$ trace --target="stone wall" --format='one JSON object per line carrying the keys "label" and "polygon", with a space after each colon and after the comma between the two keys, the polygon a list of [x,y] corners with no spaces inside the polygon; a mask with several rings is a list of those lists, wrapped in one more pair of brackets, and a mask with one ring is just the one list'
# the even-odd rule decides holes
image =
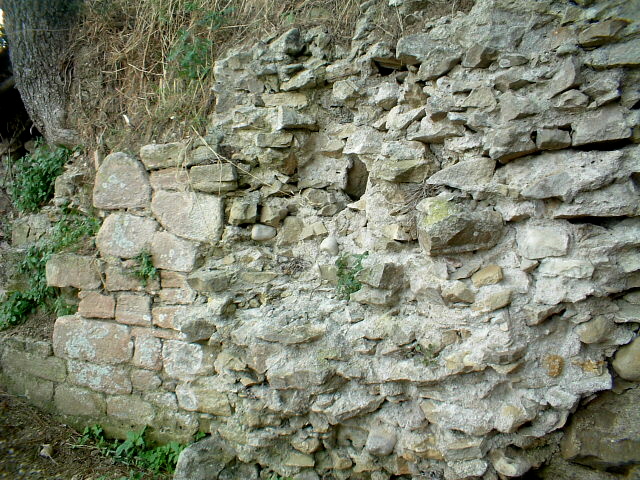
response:
{"label": "stone wall", "polygon": [[[322,28],[292,31],[231,53],[214,66],[216,106],[207,135],[171,144],[143,146],[137,155],[111,153],[98,168],[92,202],[105,216],[96,240],[98,256],[57,255],[46,266],[50,285],[80,289],[78,314],[57,319],[52,344],[3,341],[3,374],[36,403],[50,405],[79,423],[100,421],[115,435],[148,424],[158,439],[186,439],[200,429],[212,435],[184,453],[175,478],[258,478],[258,467],[296,478],[385,479],[395,476],[450,479],[516,477],[553,459],[541,475],[556,479],[569,469],[616,468],[640,462],[638,429],[602,429],[601,438],[632,443],[623,453],[591,448],[585,438],[590,413],[580,412],[563,438],[563,427],[584,398],[615,388],[588,412],[613,408],[632,419],[640,371],[638,329],[640,309],[639,81],[640,43],[638,2],[587,2],[478,0],[472,10],[430,20],[421,16],[420,2],[389,2],[414,19],[413,30],[392,43],[375,29],[380,2],[368,2],[349,51],[339,48]],[[149,250],[160,277],[146,284],[133,275],[138,255]],[[362,285],[346,299],[346,283]]]}

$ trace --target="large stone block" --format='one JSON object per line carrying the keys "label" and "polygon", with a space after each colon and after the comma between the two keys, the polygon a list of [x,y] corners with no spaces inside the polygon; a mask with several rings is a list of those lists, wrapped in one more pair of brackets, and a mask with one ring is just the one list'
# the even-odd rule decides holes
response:
{"label": "large stone block", "polygon": [[53,347],[56,356],[108,364],[124,363],[130,360],[133,352],[133,344],[129,328],[125,326],[106,322],[85,320],[77,316],[64,316],[57,319],[53,333]]}
{"label": "large stone block", "polygon": [[48,285],[56,287],[74,287],[80,289],[96,289],[101,286],[101,282],[98,262],[96,258],[88,256],[83,256],[67,253],[61,254],[53,254],[46,265],[46,276]]}
{"label": "large stone block", "polygon": [[175,340],[169,340],[164,342],[163,349],[163,356],[164,368],[167,374],[174,378],[189,380],[197,376],[207,375],[213,373],[214,367],[215,354],[208,347],[197,344],[193,344]]}
{"label": "large stone block", "polygon": [[191,240],[202,242],[214,242],[220,239],[222,233],[224,216],[223,203],[222,199],[212,195],[188,192],[177,192],[157,191],[153,197],[151,207],[153,213],[162,226],[175,235]]}
{"label": "large stone block", "polygon": [[3,369],[8,376],[16,375],[20,373],[26,373],[38,378],[55,382],[63,382],[66,377],[66,365],[63,359],[50,356],[45,357],[31,353],[10,348],[5,348],[1,353],[1,364]]}
{"label": "large stone block", "polygon": [[121,421],[137,425],[151,425],[155,416],[155,411],[152,405],[138,397],[127,395],[119,395],[107,398],[106,407],[107,415]]}
{"label": "large stone block", "polygon": [[569,236],[567,232],[559,226],[531,225],[527,225],[517,229],[517,235],[518,253],[524,257],[530,259],[537,259],[554,256],[561,256],[567,253],[569,241]]}
{"label": "large stone block", "polygon": [[178,168],[169,168],[155,171],[150,173],[150,183],[153,190],[183,190],[189,183],[189,173],[186,169]]}
{"label": "large stone block", "polygon": [[158,227],[157,223],[152,219],[124,213],[115,213],[108,216],[103,223],[96,237],[96,245],[100,252],[104,256],[111,256],[123,258],[132,258],[138,255],[146,248],[148,248],[151,237]]}
{"label": "large stone block", "polygon": [[135,347],[132,364],[143,369],[156,370],[160,370],[162,367],[162,343],[160,339],[150,335],[144,335],[140,334],[135,336]]}
{"label": "large stone block", "polygon": [[575,146],[612,141],[621,140],[631,137],[632,130],[626,123],[625,119],[629,116],[629,112],[617,106],[607,106],[593,113],[586,114],[579,120],[572,124],[573,131],[572,138],[572,145]]}
{"label": "large stone block", "polygon": [[460,206],[436,197],[423,200],[418,206],[419,215],[417,220],[418,240],[424,251],[430,255],[451,254],[491,248],[496,245],[502,236],[503,222],[500,214],[492,210],[486,210],[466,211]]}
{"label": "large stone block", "polygon": [[181,142],[163,144],[149,144],[140,148],[140,157],[147,170],[154,170],[164,168],[177,167],[181,165],[185,158],[186,152],[186,145]]}
{"label": "large stone block", "polygon": [[140,162],[127,154],[118,152],[107,156],[97,171],[93,193],[93,203],[96,208],[105,209],[144,208],[149,204],[151,189],[146,171]]}
{"label": "large stone block", "polygon": [[56,409],[61,415],[86,416],[96,418],[102,417],[106,412],[104,399],[101,394],[78,387],[67,385],[60,385],[55,389],[54,401]]}
{"label": "large stone block", "polygon": [[156,232],[153,237],[151,245],[151,251],[154,265],[158,268],[163,269],[181,272],[190,272],[195,266],[198,255],[198,246],[194,242],[180,238],[168,232]]}
{"label": "large stone block", "polygon": [[124,367],[111,365],[100,365],[72,360],[68,360],[68,379],[70,383],[80,386],[87,387],[93,390],[109,394],[130,394],[132,390],[132,386],[128,371]]}
{"label": "large stone block", "polygon": [[141,326],[151,326],[151,298],[147,296],[131,294],[121,294],[118,298],[115,313],[115,318],[117,322],[125,324]]}
{"label": "large stone block", "polygon": [[103,295],[97,292],[81,292],[79,296],[80,300],[78,308],[78,312],[81,316],[91,318],[99,318],[108,319],[114,317],[115,305],[115,300],[113,296],[109,295]]}
{"label": "large stone block", "polygon": [[612,364],[616,372],[624,379],[632,381],[640,381],[640,337],[638,337],[629,344],[619,349]]}

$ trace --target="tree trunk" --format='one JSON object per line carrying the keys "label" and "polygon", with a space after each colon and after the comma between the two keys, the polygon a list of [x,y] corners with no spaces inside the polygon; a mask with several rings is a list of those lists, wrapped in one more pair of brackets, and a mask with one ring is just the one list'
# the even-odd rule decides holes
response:
{"label": "tree trunk", "polygon": [[82,0],[3,0],[2,5],[9,48],[16,84],[26,108],[34,124],[50,143],[69,145],[77,144],[77,135],[71,130],[67,129],[66,112],[69,92],[71,60],[69,41],[72,28],[76,21]]}

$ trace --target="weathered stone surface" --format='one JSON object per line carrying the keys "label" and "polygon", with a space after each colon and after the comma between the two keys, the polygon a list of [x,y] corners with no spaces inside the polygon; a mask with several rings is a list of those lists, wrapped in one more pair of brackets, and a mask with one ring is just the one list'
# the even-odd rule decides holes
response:
{"label": "weathered stone surface", "polygon": [[309,115],[300,113],[293,109],[281,106],[282,107],[278,107],[273,128],[276,131],[295,129],[299,129],[317,131],[318,129],[316,119]]}
{"label": "weathered stone surface", "polygon": [[442,289],[442,297],[445,301],[454,303],[457,302],[473,303],[475,300],[475,295],[464,283],[459,281],[455,281],[448,285]]}
{"label": "weathered stone surface", "polygon": [[260,224],[254,224],[251,231],[251,236],[252,240],[257,241],[265,241],[269,240],[273,238],[277,235],[277,231],[274,227],[266,225]]}
{"label": "weathered stone surface", "polygon": [[123,153],[114,153],[107,156],[97,171],[93,193],[93,203],[96,208],[105,209],[144,208],[149,204],[151,189],[147,174],[143,166],[135,158]]}
{"label": "weathered stone surface", "polygon": [[562,256],[567,252],[569,240],[569,235],[564,229],[557,227],[545,226],[532,224],[517,230],[517,236],[518,252],[526,258],[533,259],[538,259],[551,256]]}
{"label": "weathered stone surface", "polygon": [[435,47],[427,58],[421,63],[417,77],[418,79],[427,81],[436,79],[446,74],[461,61],[462,55],[455,50],[445,47]]}
{"label": "weathered stone surface", "polygon": [[147,170],[153,170],[180,166],[184,160],[186,153],[186,147],[184,143],[180,142],[163,144],[149,144],[140,148],[140,157]]}
{"label": "weathered stone surface", "polygon": [[221,163],[213,165],[194,166],[189,170],[189,177],[191,182],[191,186],[194,190],[208,193],[219,194],[237,189],[237,174],[236,169],[233,165],[226,163]]}
{"label": "weathered stone surface", "polygon": [[160,370],[162,367],[162,345],[161,340],[151,335],[137,334],[135,338],[135,346],[132,360],[132,364],[140,368],[152,370]]}
{"label": "weathered stone surface", "polygon": [[417,208],[420,213],[417,221],[418,237],[421,246],[428,255],[436,255],[456,253],[490,248],[496,245],[502,234],[503,223],[500,214],[492,210],[470,212],[451,202],[438,198],[429,198],[421,201]]}
{"label": "weathered stone surface", "polygon": [[237,225],[255,223],[258,216],[258,198],[251,196],[242,196],[244,197],[234,199],[231,204],[228,222],[233,225]]}
{"label": "weathered stone surface", "polygon": [[597,69],[601,69],[623,67],[638,67],[640,64],[640,39],[637,38],[623,43],[618,43],[601,47],[592,51],[585,57],[585,64]]}
{"label": "weathered stone surface", "polygon": [[380,151],[381,139],[381,134],[376,130],[372,128],[357,129],[354,134],[350,135],[343,150],[344,154],[356,154],[360,155],[367,154],[376,154]]}
{"label": "weathered stone surface", "polygon": [[151,251],[154,265],[158,268],[183,272],[189,272],[195,267],[198,254],[198,246],[193,242],[180,238],[167,232],[157,232],[152,236]]}
{"label": "weathered stone surface", "polygon": [[582,464],[601,469],[640,462],[640,413],[637,407],[640,396],[640,389],[632,388],[622,393],[606,392],[588,405],[582,410],[574,415],[561,443],[561,453],[564,458]]}
{"label": "weathered stone surface", "polygon": [[70,383],[80,386],[87,387],[93,390],[109,394],[130,394],[132,390],[132,386],[128,372],[124,367],[111,365],[97,364],[68,360],[68,379]]}
{"label": "weathered stone surface", "polygon": [[197,344],[192,344],[175,340],[166,340],[163,345],[163,356],[164,368],[167,374],[174,378],[189,380],[197,376],[207,375],[213,372],[213,363],[215,359],[215,355],[208,347]]}
{"label": "weathered stone surface", "polygon": [[62,253],[64,254],[53,254],[46,264],[46,277],[48,286],[61,287],[73,287],[81,289],[95,289],[101,286],[98,262],[94,257]]}
{"label": "weathered stone surface", "polygon": [[382,428],[374,428],[369,431],[366,443],[365,449],[370,453],[377,456],[387,456],[391,454],[396,444],[397,440],[396,433],[388,429]]}
{"label": "weathered stone surface", "polygon": [[202,379],[194,383],[180,384],[176,389],[176,394],[180,407],[188,411],[196,411],[218,416],[230,416],[232,413],[231,406],[227,397],[227,392],[216,390],[216,380],[210,381],[207,379]]}
{"label": "weathered stone surface", "polygon": [[569,132],[557,129],[541,129],[537,131],[536,140],[536,145],[539,150],[553,150],[565,148],[571,145],[571,136]]}
{"label": "weathered stone surface", "polygon": [[513,292],[512,290],[503,288],[504,289],[497,289],[484,292],[481,295],[477,296],[472,308],[473,310],[481,312],[491,312],[504,307],[510,304]]}
{"label": "weathered stone surface", "polygon": [[407,134],[407,139],[411,141],[419,141],[425,143],[443,143],[445,139],[449,138],[462,136],[464,133],[464,126],[455,124],[447,120],[434,121],[429,117],[424,117],[419,124],[415,124],[409,127]]}
{"label": "weathered stone surface", "polygon": [[148,248],[151,238],[158,227],[157,223],[153,219],[133,215],[125,213],[113,213],[106,218],[99,231],[96,238],[96,245],[98,249],[103,256],[111,256],[123,258],[132,258],[138,255],[146,248]]}
{"label": "weathered stone surface", "polygon": [[574,57],[569,57],[561,64],[558,70],[548,84],[547,89],[547,94],[549,98],[551,98],[579,84],[579,78],[580,66]]}
{"label": "weathered stone surface", "polygon": [[581,45],[585,47],[592,47],[599,46],[614,40],[617,33],[629,23],[627,20],[619,19],[612,19],[593,24],[581,31],[578,37],[578,40]]}
{"label": "weathered stone surface", "polygon": [[224,213],[222,200],[216,196],[198,193],[157,191],[152,198],[151,209],[153,214],[163,227],[175,235],[191,240],[202,242],[214,242],[220,239],[222,233]]}
{"label": "weathered stone surface", "polygon": [[462,59],[462,66],[468,68],[487,68],[497,57],[497,53],[495,49],[477,43],[467,50]]}
{"label": "weathered stone surface", "polygon": [[183,190],[189,183],[189,173],[186,169],[174,167],[175,168],[168,168],[151,172],[149,177],[150,185],[153,190]]}
{"label": "weathered stone surface", "polygon": [[462,161],[439,171],[432,175],[427,179],[427,183],[431,185],[445,185],[467,191],[475,191],[491,181],[495,168],[495,160],[487,158],[480,158],[478,159],[468,160]]}
{"label": "weathered stone surface", "polygon": [[5,373],[11,377],[16,377],[24,373],[40,379],[61,383],[66,379],[66,369],[64,360],[51,356],[43,356],[7,347],[0,352],[0,363],[3,367]]}
{"label": "weathered stone surface", "polygon": [[492,132],[486,139],[485,148],[488,152],[491,158],[502,163],[506,163],[516,158],[524,156],[536,151],[537,147],[531,138],[531,132],[515,127],[508,127]]}
{"label": "weathered stone surface", "polygon": [[77,316],[63,316],[56,320],[53,333],[53,348],[56,356],[66,358],[77,359],[99,363],[114,364],[123,363],[129,361],[133,352],[133,344],[128,327],[107,322],[81,319]]}
{"label": "weathered stone surface", "polygon": [[113,296],[109,295],[103,295],[97,292],[80,292],[80,300],[78,308],[78,312],[81,316],[89,318],[99,318],[108,319],[114,317],[115,307],[115,300]]}
{"label": "weathered stone surface", "polygon": [[228,442],[222,440],[218,434],[215,433],[191,445],[181,452],[177,463],[174,475],[174,480],[210,480],[213,478],[218,478],[218,474],[235,458],[236,452],[231,451],[230,447]]}
{"label": "weathered stone surface", "polygon": [[640,337],[638,337],[629,344],[619,349],[612,364],[616,372],[624,379],[634,381],[640,381]]}
{"label": "weathered stone surface", "polygon": [[115,314],[115,318],[117,322],[125,324],[141,326],[151,326],[151,297],[142,295],[128,294],[122,294],[118,296]]}
{"label": "weathered stone surface", "polygon": [[475,287],[480,288],[478,287],[499,283],[503,278],[503,272],[501,267],[497,265],[490,265],[482,269],[472,275],[471,279]]}
{"label": "weathered stone surface", "polygon": [[595,143],[619,140],[631,137],[631,129],[626,125],[625,118],[625,110],[615,106],[610,106],[599,110],[595,113],[591,114],[587,114],[581,119],[572,125],[573,130],[572,139],[572,145],[577,146]]}
{"label": "weathered stone surface", "polygon": [[106,412],[108,416],[134,425],[152,426],[155,415],[153,406],[149,403],[136,396],[121,395],[113,396],[107,398],[106,407]]}
{"label": "weathered stone surface", "polygon": [[189,285],[200,293],[209,294],[219,292],[223,292],[229,288],[231,277],[229,273],[227,272],[216,270],[203,270],[205,269],[194,272],[187,277],[187,281]]}
{"label": "weathered stone surface", "polygon": [[106,412],[106,406],[105,401],[102,396],[98,393],[80,388],[63,384],[56,387],[54,399],[56,409],[61,415],[84,416],[92,417],[96,419],[102,417]]}

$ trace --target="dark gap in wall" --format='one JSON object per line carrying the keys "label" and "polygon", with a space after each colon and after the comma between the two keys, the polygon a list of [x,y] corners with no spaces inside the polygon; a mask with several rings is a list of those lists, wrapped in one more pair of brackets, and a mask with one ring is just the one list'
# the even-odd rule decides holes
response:
{"label": "dark gap in wall", "polygon": [[613,227],[620,222],[629,218],[630,217],[624,216],[601,217],[593,216],[581,216],[583,217],[563,218],[567,221],[572,224],[577,225],[589,224],[598,226],[609,229]]}
{"label": "dark gap in wall", "polygon": [[634,143],[631,139],[621,139],[619,140],[614,140],[601,142],[578,146],[572,147],[577,150],[584,151],[613,151],[621,149]]}

